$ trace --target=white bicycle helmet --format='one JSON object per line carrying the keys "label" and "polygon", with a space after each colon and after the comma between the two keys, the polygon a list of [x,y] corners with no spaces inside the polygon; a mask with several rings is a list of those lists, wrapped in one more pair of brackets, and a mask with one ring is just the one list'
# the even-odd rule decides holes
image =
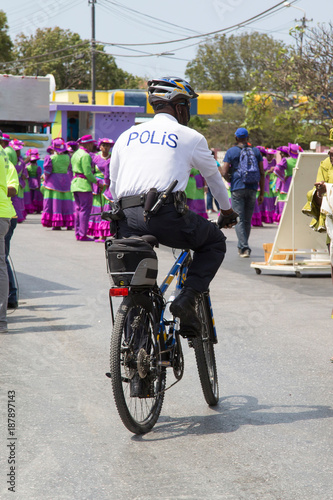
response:
{"label": "white bicycle helmet", "polygon": [[163,77],[148,81],[148,89],[149,103],[152,104],[159,101],[164,101],[171,102],[177,98],[181,97],[187,99],[187,100],[198,97],[198,96],[188,82],[178,77]]}

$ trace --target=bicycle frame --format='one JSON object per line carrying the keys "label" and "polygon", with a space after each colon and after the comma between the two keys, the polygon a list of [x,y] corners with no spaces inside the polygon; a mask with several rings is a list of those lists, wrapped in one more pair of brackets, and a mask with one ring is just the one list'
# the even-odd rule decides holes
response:
{"label": "bicycle frame", "polygon": [[160,287],[160,289],[163,296],[167,290],[175,277],[179,274],[180,270],[182,271],[182,274],[178,276],[177,285],[176,283],[176,288],[180,290],[184,284],[187,275],[187,271],[192,259],[191,255],[189,250],[182,250],[172,267],[163,281]]}
{"label": "bicycle frame", "polygon": [[[176,290],[180,291],[184,285],[186,279],[189,266],[192,261],[190,250],[182,250],[178,256],[175,262],[160,286],[160,290],[162,295],[164,296],[171,283],[172,283],[175,277],[177,277]],[[212,305],[209,292],[206,292],[205,295],[209,308],[212,321],[213,333],[213,337],[211,340],[215,343],[217,343],[217,336],[214,319]],[[162,312],[160,324],[163,332],[165,325],[163,318],[164,314],[164,309]]]}
{"label": "bicycle frame", "polygon": [[[163,297],[175,278],[177,278],[176,287],[175,287],[178,292],[181,290],[184,285],[186,279],[189,266],[192,260],[190,250],[181,250],[175,262],[159,287],[159,291]],[[209,293],[207,291],[205,294],[208,304],[212,321],[213,333],[213,338],[211,339],[215,344],[217,341],[217,336],[211,301]],[[163,307],[160,320],[160,333],[165,333],[164,309]],[[114,311],[111,293],[109,297],[110,301],[112,324],[114,324]],[[128,291],[125,295],[131,293],[130,289],[123,288]]]}

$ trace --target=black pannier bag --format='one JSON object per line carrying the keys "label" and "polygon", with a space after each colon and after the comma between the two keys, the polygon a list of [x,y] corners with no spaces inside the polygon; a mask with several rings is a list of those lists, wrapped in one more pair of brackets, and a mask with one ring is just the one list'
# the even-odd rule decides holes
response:
{"label": "black pannier bag", "polygon": [[107,265],[108,271],[111,277],[111,284],[114,286],[153,286],[156,281],[158,269],[157,260],[157,256],[151,245],[139,237],[131,237],[133,238],[113,239],[108,239],[105,244]]}

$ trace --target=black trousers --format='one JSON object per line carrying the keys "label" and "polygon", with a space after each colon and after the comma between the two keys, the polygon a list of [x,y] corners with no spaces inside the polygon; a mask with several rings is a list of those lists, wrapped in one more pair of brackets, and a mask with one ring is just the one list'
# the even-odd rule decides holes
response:
{"label": "black trousers", "polygon": [[222,232],[218,227],[207,220],[191,211],[189,211],[184,215],[180,215],[176,210],[173,204],[167,204],[160,209],[158,213],[151,218],[147,224],[144,220],[143,213],[143,207],[126,208],[124,211],[127,218],[119,222],[118,237],[127,237],[135,235],[140,236],[147,234],[154,235],[161,244],[169,247],[181,249],[189,249],[194,250],[193,261],[189,269],[186,284],[196,290],[202,292],[208,289],[210,283],[220,266],[224,258],[226,251],[226,238]]}

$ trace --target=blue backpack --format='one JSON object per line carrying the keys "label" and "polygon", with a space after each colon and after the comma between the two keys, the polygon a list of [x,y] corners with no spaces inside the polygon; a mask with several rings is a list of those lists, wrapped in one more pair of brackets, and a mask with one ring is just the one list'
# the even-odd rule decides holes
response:
{"label": "blue backpack", "polygon": [[258,183],[260,180],[260,171],[258,163],[253,151],[253,148],[248,146],[238,146],[241,150],[238,168],[238,172],[241,179],[245,184],[249,184]]}

